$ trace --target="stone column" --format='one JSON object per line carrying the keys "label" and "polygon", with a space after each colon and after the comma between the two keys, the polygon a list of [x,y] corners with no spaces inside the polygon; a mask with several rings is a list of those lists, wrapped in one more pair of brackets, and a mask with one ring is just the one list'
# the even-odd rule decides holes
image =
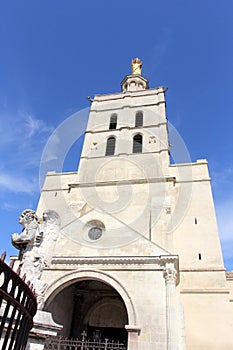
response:
{"label": "stone column", "polygon": [[167,333],[167,350],[178,350],[179,348],[178,329],[179,325],[178,324],[177,309],[176,286],[176,277],[177,273],[175,267],[174,269],[174,264],[167,264],[165,272],[164,270],[164,275],[166,286],[166,311]]}
{"label": "stone column", "polygon": [[138,337],[140,333],[141,329],[140,327],[133,325],[126,325],[125,327],[128,332],[128,344],[127,349],[130,350],[138,350]]}

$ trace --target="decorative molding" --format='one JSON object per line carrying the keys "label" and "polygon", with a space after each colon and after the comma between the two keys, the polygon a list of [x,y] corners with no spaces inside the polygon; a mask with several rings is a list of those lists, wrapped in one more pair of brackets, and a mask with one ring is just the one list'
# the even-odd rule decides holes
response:
{"label": "decorative molding", "polygon": [[[166,126],[167,124],[167,122],[166,121],[155,124],[139,126],[131,125],[133,126],[122,126],[118,128],[114,129],[114,132],[124,130],[124,129],[129,130],[149,129],[154,128],[158,128],[161,126]],[[113,131],[113,129],[108,129],[104,128],[106,129],[100,129],[96,130],[88,129],[86,130],[86,134],[92,134],[105,133],[109,132],[108,133]]]}
{"label": "decorative molding", "polygon": [[173,283],[175,284],[177,276],[177,272],[175,268],[173,267],[169,267],[167,268],[166,268],[164,272],[164,276],[166,283]]}
{"label": "decorative molding", "polygon": [[233,271],[227,272],[226,270],[226,276],[227,280],[233,280]]}
{"label": "decorative molding", "polygon": [[41,192],[59,192],[57,191],[63,192],[65,191],[66,192],[70,190],[70,188],[68,184],[67,187],[60,187],[62,188],[55,187],[57,188],[42,189]]}
{"label": "decorative molding", "polygon": [[160,256],[152,256],[148,257],[138,256],[134,256],[130,257],[126,256],[111,256],[101,257],[97,256],[89,257],[53,257],[52,264],[73,265],[117,265],[125,266],[132,265],[150,265],[159,264],[160,266],[159,270],[163,270],[165,267],[160,265],[169,262],[178,263],[178,255],[162,255]]}
{"label": "decorative molding", "polygon": [[[139,104],[131,106],[132,105],[125,105],[118,107],[111,107],[99,109],[99,108],[97,109],[91,108],[90,113],[106,112],[113,113],[117,111],[119,112],[119,110],[132,109],[143,107],[159,106],[158,107],[162,104],[166,104],[166,101],[164,100],[157,100],[159,101],[149,103],[145,103],[142,105],[141,101]],[[132,91],[131,93],[126,95],[128,96],[124,96],[121,98],[112,99],[113,101],[126,98],[138,97],[142,97],[140,96],[131,96]],[[98,101],[96,100],[92,102],[96,102],[98,103],[103,101]],[[154,96],[154,94],[151,94],[151,96]],[[104,100],[107,101],[109,100]],[[144,89],[143,91],[145,91]],[[136,90],[135,92],[137,92]],[[93,107],[93,104],[92,105]]]}
{"label": "decorative molding", "polygon": [[[99,94],[95,95],[93,103],[94,102],[99,102],[116,100],[123,99],[127,97],[134,98],[134,97],[149,96],[153,96],[161,94],[164,94],[167,90],[167,88],[160,86],[156,88],[151,88],[144,90],[132,91],[128,91],[124,93],[120,92],[107,94],[101,95]],[[163,101],[157,101],[160,102],[165,102],[165,100],[161,100]],[[91,111],[95,111],[94,107]],[[116,108],[114,109],[118,109],[120,108]],[[130,107],[132,106],[127,106]]]}
{"label": "decorative molding", "polygon": [[224,272],[226,271],[224,267],[224,269],[220,268],[222,269],[218,268],[188,268],[182,269],[181,267],[180,272],[213,272],[211,271],[216,272]]}
{"label": "decorative molding", "polygon": [[76,182],[67,184],[67,187],[60,187],[62,188],[56,187],[50,188],[46,189],[46,188],[42,189],[41,192],[45,192],[66,191],[70,191],[72,187],[73,188],[86,187],[109,186],[118,185],[116,186],[123,185],[135,184],[154,183],[158,183],[173,182],[174,185],[176,182],[176,177],[172,176],[163,176],[165,177],[160,177],[146,178],[148,179],[142,178],[129,179],[121,180],[111,180],[107,181],[91,182],[84,182],[80,183]]}
{"label": "decorative molding", "polygon": [[142,178],[129,179],[121,180],[100,181],[98,182],[74,183],[68,184],[69,189],[70,188],[83,187],[102,186],[109,186],[118,185],[116,186],[123,185],[135,184],[152,183],[175,182],[176,182],[176,178],[174,177],[169,176],[166,176],[162,177],[146,178],[148,179]]}
{"label": "decorative molding", "polygon": [[230,292],[229,290],[225,289],[211,289],[213,288],[207,289],[202,289],[198,288],[200,289],[181,289],[180,292],[182,294],[229,294]]}
{"label": "decorative molding", "polygon": [[[116,158],[122,156],[122,155],[126,156],[131,157],[131,156],[136,157],[140,155],[144,156],[144,155],[148,154],[150,155],[154,155],[159,154],[163,152],[167,152],[170,150],[167,148],[162,148],[157,151],[146,152],[136,153],[121,153],[115,154],[111,156],[110,155],[108,156],[107,157],[112,157]],[[106,155],[103,155],[99,156],[91,156],[93,157],[85,156],[81,156],[80,159],[87,159],[85,160],[94,159],[102,159],[106,158]]]}

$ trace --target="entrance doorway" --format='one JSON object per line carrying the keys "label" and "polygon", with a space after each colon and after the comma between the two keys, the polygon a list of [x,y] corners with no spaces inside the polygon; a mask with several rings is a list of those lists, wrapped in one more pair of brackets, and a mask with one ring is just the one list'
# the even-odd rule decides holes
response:
{"label": "entrance doorway", "polygon": [[77,282],[65,288],[53,298],[47,310],[52,313],[54,321],[63,325],[63,329],[60,334],[64,337],[73,338],[77,338],[81,339],[84,331],[87,335],[88,340],[102,342],[108,339],[108,341],[112,341],[127,345],[127,338],[128,334],[124,326],[128,323],[128,317],[126,308],[123,300],[117,291],[109,285],[103,282],[96,280],[85,279]]}

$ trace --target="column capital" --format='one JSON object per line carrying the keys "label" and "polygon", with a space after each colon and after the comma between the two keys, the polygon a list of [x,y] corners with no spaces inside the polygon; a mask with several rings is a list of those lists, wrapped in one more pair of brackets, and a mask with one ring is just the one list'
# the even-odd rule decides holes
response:
{"label": "column capital", "polygon": [[174,283],[176,282],[177,272],[175,268],[173,267],[167,267],[164,271],[164,276],[166,283]]}

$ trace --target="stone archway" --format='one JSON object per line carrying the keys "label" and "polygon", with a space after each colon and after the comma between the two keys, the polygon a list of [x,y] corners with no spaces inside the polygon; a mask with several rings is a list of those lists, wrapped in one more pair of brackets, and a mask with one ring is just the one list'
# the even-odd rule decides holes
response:
{"label": "stone archway", "polygon": [[123,299],[117,291],[111,286],[105,282],[95,279],[86,278],[72,280],[73,283],[65,284],[60,290],[55,292],[50,295],[49,300],[45,306],[46,311],[50,311],[55,322],[63,325],[62,335],[69,338],[80,338],[84,331],[89,339],[100,340],[108,339],[112,341],[119,341],[127,345],[128,334],[126,327],[129,321],[127,309]]}
{"label": "stone archway", "polygon": [[127,291],[124,287],[117,279],[105,272],[92,269],[88,270],[78,270],[67,273],[52,283],[48,288],[46,292],[45,299],[45,305],[44,310],[48,310],[52,301],[53,301],[54,297],[58,294],[65,288],[72,285],[76,282],[83,280],[92,279],[102,282],[110,286],[119,294],[123,301],[127,311],[128,319],[128,323],[133,327],[137,327],[137,320],[135,308],[131,298]]}

